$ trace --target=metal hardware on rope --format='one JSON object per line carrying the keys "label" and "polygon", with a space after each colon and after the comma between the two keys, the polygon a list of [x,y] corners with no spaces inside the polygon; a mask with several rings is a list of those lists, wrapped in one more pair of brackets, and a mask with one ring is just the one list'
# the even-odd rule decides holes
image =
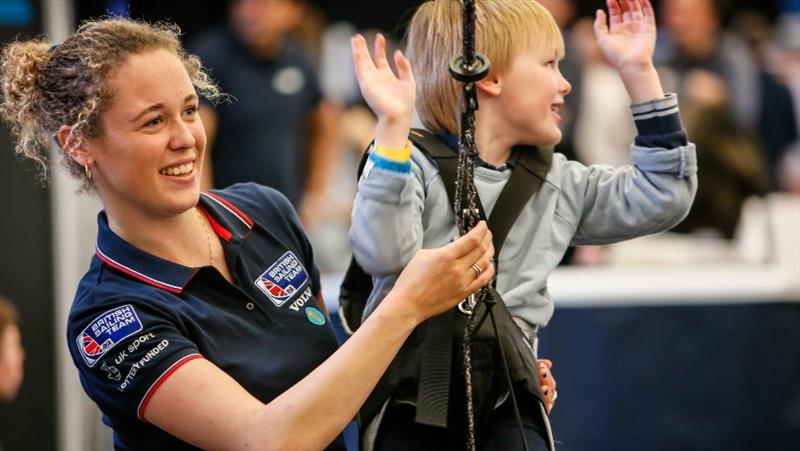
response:
{"label": "metal hardware on rope", "polygon": [[[451,76],[462,83],[462,92],[459,149],[454,203],[453,207],[459,234],[464,235],[481,220],[477,202],[477,192],[474,182],[475,159],[478,154],[475,139],[475,112],[479,107],[475,83],[485,77],[490,69],[490,62],[485,55],[475,53],[475,0],[463,0],[462,28],[463,54],[455,56],[450,62],[449,69]],[[475,424],[473,398],[472,369],[472,337],[476,329],[476,312],[478,304],[484,303],[491,320],[504,368],[514,412],[517,420],[524,449],[528,449],[515,396],[501,343],[497,333],[492,307],[494,303],[490,296],[488,288],[484,287],[477,293],[471,295],[458,305],[458,309],[468,316],[463,338],[463,362],[467,415],[467,450],[476,451]],[[479,324],[486,318],[485,314]]]}
{"label": "metal hardware on rope", "polygon": [[475,307],[477,305],[477,301],[475,295],[476,294],[471,294],[468,298],[463,300],[458,304],[458,308],[463,314],[468,315],[472,315]]}
{"label": "metal hardware on rope", "polygon": [[450,61],[449,70],[452,77],[461,82],[475,82],[484,78],[490,72],[490,63],[488,59],[485,55],[479,53],[474,56],[476,60],[471,63],[467,63],[463,55],[456,56]]}

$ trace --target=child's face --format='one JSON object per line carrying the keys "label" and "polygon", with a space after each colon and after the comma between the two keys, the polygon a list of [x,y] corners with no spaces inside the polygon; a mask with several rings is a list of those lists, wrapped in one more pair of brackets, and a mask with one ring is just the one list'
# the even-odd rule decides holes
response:
{"label": "child's face", "polygon": [[563,55],[558,49],[540,49],[532,45],[518,53],[510,67],[498,74],[498,80],[501,84],[500,107],[497,113],[501,115],[502,123],[506,124],[506,129],[515,144],[536,145],[550,145],[558,143],[562,136],[560,126],[561,118],[560,114],[565,98],[572,88],[560,72],[557,64]]}

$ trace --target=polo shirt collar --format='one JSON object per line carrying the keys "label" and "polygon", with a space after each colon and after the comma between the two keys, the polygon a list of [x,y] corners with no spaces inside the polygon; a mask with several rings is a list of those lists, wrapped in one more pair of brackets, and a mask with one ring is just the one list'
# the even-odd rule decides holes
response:
{"label": "polo shirt collar", "polygon": [[233,204],[224,198],[213,192],[201,192],[199,203],[208,218],[216,234],[226,242],[232,239],[243,239],[249,234],[253,227],[253,221]]}
{"label": "polo shirt collar", "polygon": [[[96,256],[107,265],[149,285],[174,293],[181,293],[199,268],[187,267],[161,258],[146,252],[127,242],[110,229],[105,211],[98,213],[98,234],[96,246]],[[211,193],[202,193],[199,202],[214,230],[225,242],[245,238],[253,226],[253,221],[232,204],[218,195]]]}
{"label": "polo shirt collar", "polygon": [[140,281],[173,293],[181,293],[198,269],[185,266],[165,260],[144,251],[127,242],[109,228],[106,212],[102,211],[98,215],[98,234],[96,246],[96,256],[107,265]]}

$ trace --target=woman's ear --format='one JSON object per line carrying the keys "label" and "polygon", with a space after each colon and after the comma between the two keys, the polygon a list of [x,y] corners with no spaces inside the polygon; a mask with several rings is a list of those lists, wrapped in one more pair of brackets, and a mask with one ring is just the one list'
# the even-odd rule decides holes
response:
{"label": "woman's ear", "polygon": [[477,82],[476,83],[478,89],[482,94],[493,97],[498,96],[501,92],[501,81],[495,72],[491,71],[485,78]]}
{"label": "woman's ear", "polygon": [[89,153],[85,148],[83,140],[73,132],[73,127],[66,125],[62,125],[56,133],[56,138],[60,146],[67,152],[70,157],[81,166],[87,166],[92,164],[92,159]]}

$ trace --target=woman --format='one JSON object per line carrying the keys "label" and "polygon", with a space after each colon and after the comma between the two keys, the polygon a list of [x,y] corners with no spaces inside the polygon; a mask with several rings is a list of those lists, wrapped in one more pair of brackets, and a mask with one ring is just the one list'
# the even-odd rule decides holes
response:
{"label": "woman", "polygon": [[441,249],[420,252],[400,277],[394,289],[376,313],[338,350],[322,301],[311,248],[288,201],[275,191],[251,183],[200,194],[199,182],[206,142],[204,129],[197,113],[198,93],[212,99],[219,95],[196,59],[183,51],[175,28],[117,19],[88,22],[58,47],[37,41],[12,43],[3,50],[3,111],[18,138],[17,152],[44,164],[44,152],[54,141],[62,149],[67,168],[102,199],[96,254],[79,286],[68,320],[68,345],[85,391],[98,405],[115,433],[115,446],[120,449],[142,448],[309,449],[344,449],[339,434],[354,415],[411,330],[424,319],[450,308],[493,276],[491,235],[483,223],[463,238]]}

